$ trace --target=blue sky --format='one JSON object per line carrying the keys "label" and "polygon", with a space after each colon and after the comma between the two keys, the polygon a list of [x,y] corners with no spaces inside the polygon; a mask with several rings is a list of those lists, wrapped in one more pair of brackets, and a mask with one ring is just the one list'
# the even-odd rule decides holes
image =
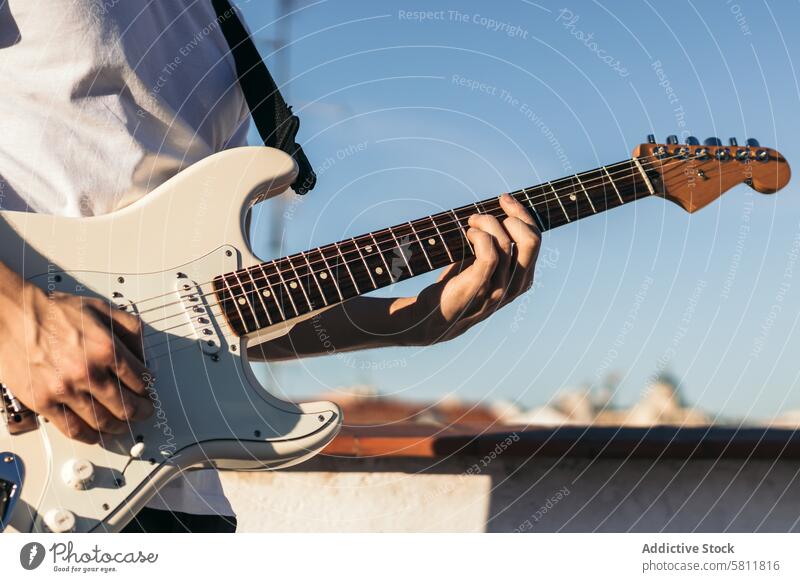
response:
{"label": "blue sky", "polygon": [[[667,134],[753,138],[782,152],[790,162],[800,159],[797,112],[800,98],[795,61],[800,62],[800,43],[790,26],[800,20],[796,2],[592,2],[514,2],[298,2],[289,27],[291,46],[288,71],[281,70],[270,41],[277,33],[275,3],[240,3],[258,44],[302,119],[301,139],[320,176],[318,186],[308,197],[287,203],[281,255],[301,250],[514,189],[625,159],[651,132],[662,142]],[[526,407],[547,402],[561,388],[602,383],[608,371],[621,376],[615,400],[621,406],[637,400],[649,377],[662,370],[679,376],[687,401],[722,416],[764,418],[800,406],[799,366],[800,265],[796,265],[800,235],[800,201],[795,181],[775,196],[763,196],[742,185],[694,216],[661,199],[649,199],[545,234],[534,291],[457,340],[426,349],[383,349],[276,366],[277,390],[298,397],[354,383],[374,383],[382,392],[415,399],[435,399],[451,393],[468,400],[512,400]],[[255,236],[256,249],[266,256],[268,215],[259,211]],[[413,294],[433,278],[425,276],[397,286],[385,294]]]}

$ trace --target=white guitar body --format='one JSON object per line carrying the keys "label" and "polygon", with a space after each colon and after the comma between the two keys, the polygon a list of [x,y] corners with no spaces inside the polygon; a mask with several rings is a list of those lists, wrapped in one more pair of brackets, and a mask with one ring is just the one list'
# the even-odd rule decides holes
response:
{"label": "white guitar body", "polygon": [[56,217],[31,213],[0,212],[0,260],[42,288],[104,298],[140,315],[145,327],[145,360],[157,379],[150,393],[157,412],[148,420],[132,425],[131,433],[91,446],[67,438],[41,418],[36,429],[14,435],[0,422],[0,464],[21,468],[25,475],[7,524],[7,531],[118,531],[166,483],[187,469],[212,467],[248,470],[284,467],[310,458],[335,436],[341,424],[341,412],[335,404],[324,402],[296,404],[279,399],[259,385],[247,361],[247,346],[287,333],[291,325],[272,326],[256,336],[237,337],[216,308],[211,281],[215,276],[260,263],[250,250],[245,225],[252,203],[285,191],[296,177],[296,165],[288,155],[270,148],[250,147],[224,151],[195,164],[132,205],[110,215],[81,219]]}

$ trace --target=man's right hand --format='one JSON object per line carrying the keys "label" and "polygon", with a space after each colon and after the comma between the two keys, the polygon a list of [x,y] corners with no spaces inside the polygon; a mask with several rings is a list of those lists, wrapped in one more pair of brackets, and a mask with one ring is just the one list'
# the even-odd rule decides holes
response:
{"label": "man's right hand", "polygon": [[101,300],[60,293],[47,294],[33,284],[26,283],[0,263],[0,380],[21,403],[45,417],[67,436],[86,443],[97,443],[103,434],[120,434],[130,431],[129,422],[143,420],[152,414],[153,408],[147,389],[153,378],[143,363],[141,329],[139,319]]}

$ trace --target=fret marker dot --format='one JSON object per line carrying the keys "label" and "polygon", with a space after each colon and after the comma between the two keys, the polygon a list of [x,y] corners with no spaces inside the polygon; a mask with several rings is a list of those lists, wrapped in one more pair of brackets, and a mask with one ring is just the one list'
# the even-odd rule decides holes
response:
{"label": "fret marker dot", "polygon": [[326,272],[321,272],[319,276],[322,279],[327,279],[328,276]]}
{"label": "fret marker dot", "polygon": [[241,306],[242,305],[246,304],[246,298],[242,297],[238,298],[238,302]]}
{"label": "fret marker dot", "polygon": [[436,244],[436,243],[435,239],[431,238],[428,239],[428,244],[432,246]]}
{"label": "fret marker dot", "polygon": [[370,252],[372,252],[372,247],[371,245],[367,245],[365,248],[365,251],[369,253]]}
{"label": "fret marker dot", "polygon": [[375,268],[375,272],[380,275],[381,274],[383,273],[383,268],[379,266]]}
{"label": "fret marker dot", "polygon": [[297,283],[293,281],[291,283],[290,281],[289,287],[293,289],[297,288]]}
{"label": "fret marker dot", "polygon": [[571,201],[575,201],[577,198],[578,197],[574,194],[570,194],[569,197],[569,198]]}
{"label": "fret marker dot", "polygon": [[264,290],[262,294],[263,294],[264,297],[269,297],[271,296],[271,292],[268,290]]}

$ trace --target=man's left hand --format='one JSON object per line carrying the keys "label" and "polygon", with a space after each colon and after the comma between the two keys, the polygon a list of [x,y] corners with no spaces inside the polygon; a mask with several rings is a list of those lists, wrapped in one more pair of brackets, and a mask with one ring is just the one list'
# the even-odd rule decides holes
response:
{"label": "man's left hand", "polygon": [[475,252],[475,257],[461,263],[450,265],[442,274],[437,282],[423,290],[410,306],[415,314],[408,332],[412,344],[428,345],[456,337],[529,290],[533,282],[534,270],[540,247],[541,235],[531,216],[523,204],[505,193],[500,199],[500,204],[507,217],[501,220],[489,214],[474,214],[469,219],[469,228],[466,234]]}

